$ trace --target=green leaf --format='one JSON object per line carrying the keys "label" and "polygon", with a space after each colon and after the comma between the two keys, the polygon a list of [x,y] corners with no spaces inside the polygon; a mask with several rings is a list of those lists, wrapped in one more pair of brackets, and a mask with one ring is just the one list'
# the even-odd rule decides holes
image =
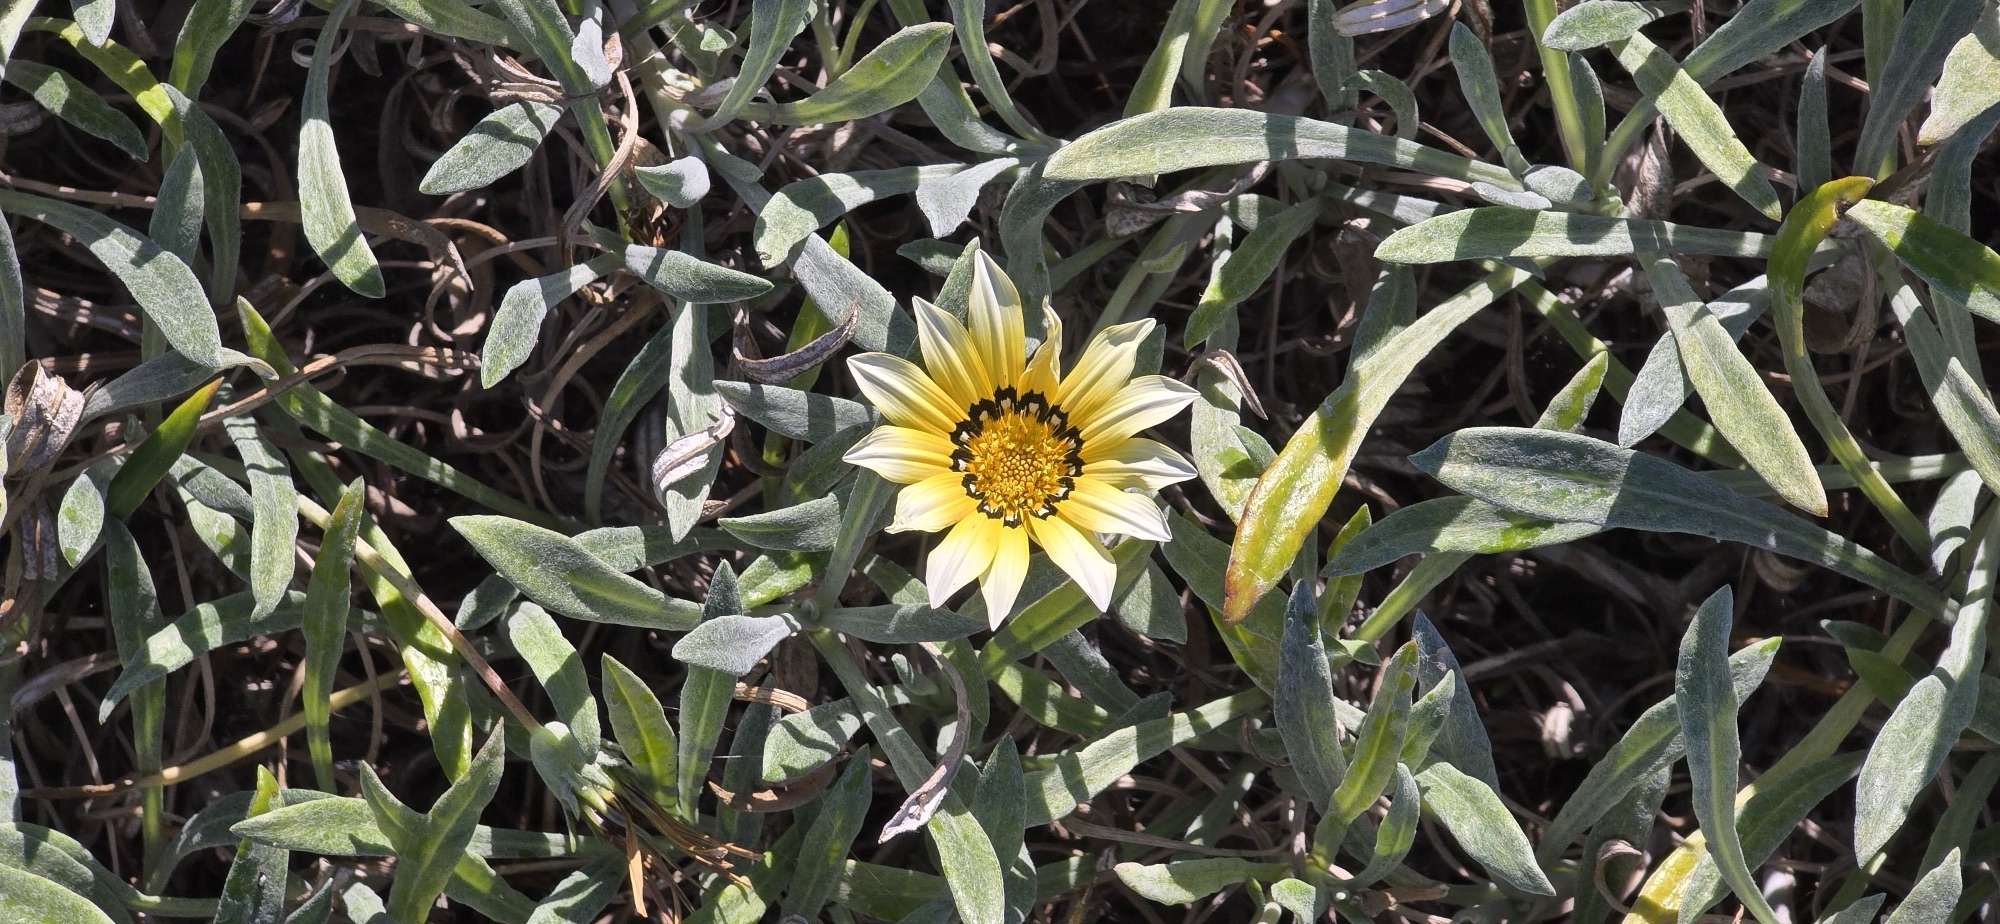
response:
{"label": "green leaf", "polygon": [[1735,338],[1694,292],[1677,264],[1670,257],[1654,256],[1643,261],[1647,276],[1673,331],[1683,367],[1695,391],[1701,395],[1715,426],[1783,499],[1806,511],[1823,514],[1827,507],[1826,493],[1815,471],[1812,458],[1791,422],[1752,364],[1735,345]]}
{"label": "green leaf", "polygon": [[862,726],[863,720],[853,700],[843,697],[781,719],[766,739],[760,777],[763,782],[774,784],[793,781],[817,769],[836,757]]}
{"label": "green leaf", "polygon": [[481,387],[491,389],[525,362],[539,339],[544,318],[560,302],[574,295],[584,287],[624,264],[623,255],[614,253],[601,255],[587,262],[538,278],[522,280],[509,288],[496,312],[481,349]]}
{"label": "green leaf", "polygon": [[298,161],[298,182],[303,230],[311,246],[344,285],[363,297],[380,298],[385,294],[385,283],[378,263],[357,222],[330,122],[329,85],[332,54],[338,42],[340,24],[357,9],[361,0],[338,0],[327,18],[316,40],[302,98]]}
{"label": "green leaf", "polygon": [[606,652],[602,658],[602,682],[606,711],[621,752],[644,785],[648,796],[671,814],[676,806],[677,753],[678,738],[658,698],[644,681]]}
{"label": "green leaf", "polygon": [[1352,761],[1343,780],[1333,794],[1327,813],[1327,824],[1343,829],[1376,801],[1393,781],[1408,731],[1412,692],[1416,682],[1414,664],[1418,648],[1413,641],[1399,647],[1395,656],[1384,665],[1382,678],[1367,714],[1356,730]]}
{"label": "green leaf", "polygon": [[259,425],[250,417],[232,417],[223,422],[244,463],[254,509],[254,518],[251,524],[251,588],[257,603],[256,618],[269,613],[285,595],[296,571],[295,545],[298,529],[298,495],[283,455],[265,438]]}
{"label": "green leaf", "polygon": [[336,786],[328,724],[331,712],[329,701],[339,661],[343,652],[352,583],[350,571],[366,498],[362,481],[357,478],[347,486],[331,515],[308,581],[301,620],[302,635],[306,651],[301,697],[307,724],[309,748],[319,785],[328,792]]}
{"label": "green leaf", "polygon": [[1350,888],[1361,888],[1379,881],[1398,869],[1414,844],[1420,818],[1422,802],[1419,784],[1407,766],[1397,762],[1390,806],[1376,833],[1373,858],[1351,881]]}
{"label": "green leaf", "polygon": [[601,731],[596,701],[592,694],[579,655],[550,615],[539,606],[523,605],[513,610],[507,621],[508,638],[542,686],[559,718],[565,723],[579,753],[586,760],[594,760],[601,749]]}
{"label": "green leaf", "polygon": [[[214,919],[217,924],[278,924],[283,920],[288,851],[246,840],[239,844],[221,891]],[[257,769],[257,787],[247,814],[251,817],[264,814],[277,804],[278,781],[266,768]]]}
{"label": "green leaf", "polygon": [[1947,225],[1917,211],[1876,199],[1857,203],[1845,213],[1939,293],[1955,299],[1980,316],[2000,323],[2000,255]]}
{"label": "green leaf", "polygon": [[1050,755],[1050,769],[1027,774],[1028,826],[1039,826],[1072,813],[1076,806],[1097,796],[1140,763],[1206,732],[1212,731],[1269,704],[1270,700],[1260,691],[1248,690],[1222,697],[1188,711],[1112,731],[1082,747]]}
{"label": "green leaf", "polygon": [[746,300],[762,295],[773,288],[769,281],[737,271],[705,262],[680,251],[632,244],[627,246],[623,254],[624,267],[669,296],[697,305]]}
{"label": "green leaf", "polygon": [[774,385],[718,380],[714,384],[717,391],[734,410],[780,435],[809,442],[819,442],[841,432],[860,427],[871,428],[880,424],[882,419],[874,409],[855,401]]}
{"label": "green leaf", "polygon": [[1489,739],[1458,661],[1431,620],[1418,611],[1412,621],[1411,635],[1418,646],[1417,670],[1420,688],[1428,696],[1448,678],[1453,679],[1452,700],[1447,712],[1445,728],[1441,729],[1431,748],[1432,759],[1442,759],[1498,791],[1498,779]]}
{"label": "green leaf", "polygon": [[787,614],[760,616],[730,614],[703,621],[677,641],[673,649],[673,656],[684,663],[736,677],[746,675],[778,644],[798,631],[798,621]]}
{"label": "green leaf", "polygon": [[100,720],[107,718],[119,700],[137,688],[189,665],[198,654],[261,635],[279,633],[299,625],[303,595],[289,596],[285,604],[259,622],[253,623],[249,617],[255,604],[248,593],[239,593],[197,605],[146,639],[145,645],[107,692],[100,708]]}
{"label": "green leaf", "polygon": [[215,58],[221,46],[243,22],[254,4],[254,0],[197,0],[189,12],[175,42],[169,80],[181,92],[190,96],[198,96],[209,75]]}
{"label": "green leaf", "polygon": [[767,550],[826,551],[831,549],[840,530],[842,505],[839,497],[828,495],[794,505],[747,516],[719,518],[716,523],[731,535],[754,547]]}
{"label": "green leaf", "polygon": [[[1943,70],[1953,46],[1970,33],[1991,5],[1983,0],[1912,0],[1903,16],[1880,75],[1870,86],[1868,109],[1856,146],[1854,165],[1857,173],[1874,175],[1894,152],[1895,142],[1905,120]],[[1875,53],[1871,42],[1870,57]]]}
{"label": "green leaf", "polygon": [[832,895],[872,802],[871,774],[867,752],[865,748],[852,759],[835,784],[817,801],[819,812],[802,839],[783,904],[784,914],[814,919]]}
{"label": "green leaf", "polygon": [[1641,91],[1653,99],[1654,105],[1696,157],[1730,189],[1773,222],[1781,219],[1784,211],[1771,184],[1764,176],[1757,161],[1730,126],[1718,103],[1667,53],[1636,32],[1616,48],[1618,62],[1632,74]]}
{"label": "green leaf", "polygon": [[135,230],[91,210],[71,204],[11,190],[0,190],[0,210],[40,221],[78,238],[122,283],[175,350],[196,363],[215,370],[226,364],[218,327],[200,283],[184,262]]}
{"label": "green leaf", "polygon": [[688,155],[661,165],[635,167],[633,173],[642,188],[668,205],[677,208],[690,208],[710,191],[711,179],[708,169],[698,156]]}
{"label": "green leaf", "polygon": [[148,435],[111,480],[106,491],[106,506],[111,517],[120,521],[130,517],[156,485],[186,451],[194,436],[202,415],[222,381],[217,379],[189,397],[162,421],[158,429]]}
{"label": "green leaf", "polygon": [[1953,911],[1963,891],[1961,851],[1955,849],[1919,880],[1896,910],[1889,915],[1884,924],[1945,924],[1953,919]]}
{"label": "green leaf", "polygon": [[1518,257],[1623,256],[1637,253],[1702,254],[1751,257],[1768,255],[1772,239],[1768,235],[1682,226],[1666,222],[1492,206],[1450,212],[1394,232],[1377,247],[1376,257],[1385,261],[1414,264]]}
{"label": "green leaf", "polygon": [[845,173],[827,173],[789,183],[773,194],[758,214],[754,230],[754,244],[759,260],[767,267],[775,267],[795,259],[815,232],[865,204],[917,191],[924,183],[949,178],[967,169],[960,164],[939,164],[916,167],[900,167]]}
{"label": "green leaf", "polygon": [[[691,665],[681,685],[679,702],[680,732],[677,754],[677,802],[686,819],[693,820],[698,810],[698,799],[712,762],[736,683],[736,675]],[[708,597],[702,606],[699,621],[703,623],[745,611],[733,567],[725,560],[718,567],[710,583]]]}
{"label": "green leaf", "polygon": [[[1623,402],[1617,441],[1620,446],[1630,448],[1662,428],[1684,405],[1692,390],[1680,353],[1679,342],[1670,326],[1655,344],[1629,386]],[[1766,277],[1758,277],[1708,302],[1706,308],[1735,342],[1740,339],[1751,324],[1768,309],[1769,295]]]}
{"label": "green leaf", "polygon": [[1737,542],[1820,565],[1888,592],[1931,614],[1946,614],[1950,606],[1943,596],[1918,578],[1894,567],[1868,549],[1799,519],[1770,504],[1740,495],[1674,464],[1581,435],[1511,428],[1467,428],[1445,437],[1411,458],[1417,466],[1458,491],[1517,512],[1553,520],[1595,523],[1603,527],[1686,533]]}
{"label": "green leaf", "polygon": [[1701,605],[1682,641],[1675,679],[1675,693],[1692,785],[1694,811],[1723,879],[1762,924],[1776,924],[1777,918],[1751,874],[1739,835],[1735,799],[1740,751],[1736,719],[1739,700],[1729,676],[1728,642],[1734,595],[1725,584]]}
{"label": "green leaf", "polygon": [[1273,707],[1277,726],[1287,741],[1287,755],[1307,797],[1324,812],[1331,812],[1332,798],[1348,772],[1341,741],[1342,727],[1334,707],[1335,694],[1330,668],[1320,630],[1310,580],[1295,583],[1286,612]]}
{"label": "green leaf", "polygon": [[1559,522],[1520,515],[1470,497],[1441,497],[1400,508],[1350,541],[1329,562],[1322,573],[1329,576],[1359,574],[1394,562],[1408,555],[1444,552],[1486,554],[1521,550],[1570,542],[1602,531],[1595,523]]}
{"label": "green leaf", "polygon": [[1512,137],[1490,54],[1478,37],[1462,23],[1454,22],[1450,31],[1449,54],[1458,77],[1461,90],[1475,118],[1510,170],[1517,175],[1527,174],[1529,165]]}
{"label": "green leaf", "polygon": [[0,864],[0,919],[25,924],[113,924],[112,919],[85,898],[56,883],[27,871]]}
{"label": "green leaf", "polygon": [[589,621],[677,631],[690,629],[700,617],[695,604],[667,597],[649,586],[615,570],[563,535],[506,517],[468,516],[454,518],[449,522],[491,564],[529,598],[558,614]]}
{"label": "green leaf", "polygon": [[[207,834],[204,840],[183,846],[196,850],[233,843],[234,838],[247,838],[258,843],[293,851],[341,857],[379,857],[396,855],[397,849],[378,822],[368,799],[357,797],[337,797],[310,790],[287,790],[282,793],[283,806],[251,819],[235,821],[225,832]],[[604,841],[580,840],[569,834],[486,827],[477,825],[462,851],[468,857],[490,859],[545,859],[568,856],[622,856],[617,849]],[[403,807],[398,814],[406,819],[420,816]]]}
{"label": "green leaf", "polygon": [[1950,138],[1979,115],[2000,102],[2000,9],[1989,7],[1970,32],[1957,40],[1945,60],[1928,115],[1918,133],[1918,144],[1927,146],[1938,144]]}
{"label": "green leaf", "polygon": [[[7,62],[5,80],[27,92],[43,107],[79,130],[111,142],[133,157],[143,160],[149,156],[145,138],[129,118],[106,103],[96,92],[64,71],[31,60],[15,59]],[[112,3],[104,0],[99,5],[108,10]]]}
{"label": "green leaf", "polygon": [[1120,881],[1142,897],[1164,905],[1187,906],[1226,888],[1244,883],[1254,878],[1260,879],[1284,875],[1284,865],[1276,863],[1254,863],[1244,859],[1228,857],[1178,861],[1163,864],[1119,863],[1113,871]]}
{"label": "green leaf", "polygon": [[1496,880],[1531,894],[1552,896],[1557,893],[1535,861],[1533,851],[1526,837],[1492,788],[1448,764],[1438,764],[1428,768],[1416,776],[1425,804],[1444,825],[1468,855],[1481,864]]}
{"label": "green leaf", "polygon": [[[1737,822],[1747,860],[1760,866],[1784,843],[1811,810],[1849,780],[1861,766],[1862,754],[1848,754],[1825,758],[1754,793],[1742,806]],[[1682,889],[1679,916],[1691,923],[1728,894],[1713,856],[1705,854],[1691,873]]]}
{"label": "green leaf", "polygon": [[1048,181],[1087,181],[1167,173],[1199,167],[1300,159],[1338,159],[1393,166],[1453,179],[1484,182],[1506,190],[1521,190],[1521,184],[1505,169],[1405,141],[1333,123],[1249,110],[1176,107],[1115,122],[1076,139],[1049,158],[1041,176]]}
{"label": "green leaf", "polygon": [[712,115],[690,127],[692,132],[710,132],[735,119],[764,87],[793,38],[806,28],[814,7],[812,0],[765,0],[752,5],[746,50],[727,95]]}
{"label": "green leaf", "polygon": [[861,607],[840,607],[821,612],[816,619],[819,625],[870,643],[892,645],[947,641],[966,637],[989,627],[985,619],[917,603]]}
{"label": "green leaf", "polygon": [[446,195],[482,188],[517,170],[530,159],[563,111],[558,105],[524,99],[499,107],[482,119],[431,165],[419,185],[419,191],[428,195]]}
{"label": "green leaf", "polygon": [[947,23],[927,23],[906,27],[888,38],[826,86],[802,101],[746,107],[744,114],[759,121],[788,125],[817,125],[850,121],[875,115],[915,99],[936,76],[951,46],[952,26]]}
{"label": "green leaf", "polygon": [[[1545,865],[1555,863],[1574,840],[1609,811],[1635,787],[1668,768],[1686,752],[1676,697],[1670,695],[1644,712],[1593,767],[1541,837],[1540,856]],[[1770,638],[1730,654],[1728,665],[1729,681],[1740,703],[1762,683],[1779,647],[1780,639]]]}
{"label": "green leaf", "polygon": [[402,805],[375,774],[371,765],[363,764],[362,788],[375,820],[394,847],[398,863],[388,902],[389,915],[399,924],[423,924],[471,841],[479,814],[497,791],[505,749],[500,734],[494,734],[474,759],[466,775],[452,784],[427,813],[420,815]]}
{"label": "green leaf", "polygon": [[1296,204],[1275,215],[1259,221],[1257,225],[1229,255],[1227,261],[1219,261],[1184,334],[1184,342],[1192,344],[1206,339],[1220,323],[1222,312],[1232,309],[1263,287],[1293,243],[1311,229],[1322,212],[1324,200],[1316,197]]}
{"label": "green leaf", "polygon": [[1621,0],[1586,0],[1563,11],[1552,20],[1540,38],[1541,44],[1551,49],[1568,52],[1580,52],[1626,39],[1643,26],[1668,14],[1667,4],[1632,2]]}
{"label": "green leaf", "polygon": [[1415,366],[1464,320],[1529,278],[1525,272],[1505,267],[1432,308],[1417,321],[1396,332],[1388,342],[1349,369],[1345,382],[1309,416],[1258,480],[1249,497],[1229,557],[1221,609],[1226,622],[1240,622],[1290,564],[1307,536],[1313,532],[1376,418]]}

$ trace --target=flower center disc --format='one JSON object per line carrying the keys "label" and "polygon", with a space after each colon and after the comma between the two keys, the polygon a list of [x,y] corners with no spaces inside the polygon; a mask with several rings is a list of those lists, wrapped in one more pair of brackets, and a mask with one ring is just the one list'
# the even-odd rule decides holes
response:
{"label": "flower center disc", "polygon": [[966,494],[979,501],[978,510],[1010,527],[1020,527],[1028,515],[1043,519],[1054,514],[1056,504],[1068,496],[1082,470],[1080,433],[1069,422],[1066,414],[1037,391],[1018,395],[1012,387],[1001,387],[992,398],[972,404],[965,419],[953,430],[953,470],[962,473]]}

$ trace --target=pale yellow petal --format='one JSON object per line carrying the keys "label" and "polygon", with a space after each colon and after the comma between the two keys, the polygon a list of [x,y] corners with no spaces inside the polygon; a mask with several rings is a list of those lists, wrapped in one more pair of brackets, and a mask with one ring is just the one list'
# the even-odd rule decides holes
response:
{"label": "pale yellow petal", "polygon": [[964,326],[949,314],[922,299],[913,299],[925,369],[959,409],[967,408],[976,402],[992,396],[994,388]]}
{"label": "pale yellow petal", "polygon": [[1006,528],[997,520],[976,514],[962,519],[931,552],[927,561],[925,581],[931,607],[941,607],[956,591],[987,571],[995,556]]}
{"label": "pale yellow petal", "polygon": [[1029,564],[1029,540],[1027,528],[1002,528],[994,560],[980,580],[981,591],[987,610],[990,627],[996,630],[1011,613],[1025,580]]}
{"label": "pale yellow petal", "polygon": [[1053,401],[1058,392],[1061,373],[1060,355],[1062,338],[1062,325],[1060,319],[1044,302],[1043,310],[1046,336],[1037,347],[1022,376],[1019,388],[1022,393],[1037,392]]}
{"label": "pale yellow petal", "polygon": [[1116,579],[1116,565],[1110,555],[1097,541],[1063,520],[1060,507],[1057,515],[1049,518],[1027,520],[1034,538],[1047,552],[1052,562],[1071,577],[1100,611],[1109,610]]}
{"label": "pale yellow petal", "polygon": [[1116,395],[1132,376],[1140,343],[1156,324],[1150,318],[1107,328],[1092,339],[1073,369],[1058,387],[1057,403],[1067,412],[1071,423],[1080,426]]}
{"label": "pale yellow petal", "polygon": [[1022,308],[1018,292],[1003,271],[983,250],[974,259],[973,278],[967,309],[968,323],[971,339],[995,385],[1019,382],[1022,375],[1026,354]]}
{"label": "pale yellow petal", "polygon": [[896,426],[881,426],[869,432],[843,456],[843,461],[870,469],[889,481],[902,484],[914,484],[936,475],[949,472],[951,468],[950,454],[954,447],[947,439],[932,432]]}
{"label": "pale yellow petal", "polygon": [[947,471],[904,487],[897,496],[896,515],[888,530],[892,532],[916,531],[933,532],[943,530],[964,519],[984,517],[976,512],[977,502],[965,493],[961,475]]}
{"label": "pale yellow petal", "polygon": [[1149,492],[1156,492],[1167,486],[1190,480],[1196,476],[1196,470],[1180,453],[1156,441],[1141,438],[1122,440],[1100,440],[1086,444],[1081,453],[1084,463],[1084,477],[1096,479],[1116,488],[1139,488]]}
{"label": "pale yellow petal", "polygon": [[1197,392],[1189,386],[1167,377],[1154,375],[1134,379],[1080,423],[1072,416],[1072,423],[1078,425],[1086,447],[1094,440],[1120,441],[1169,419],[1188,407],[1197,398]]}
{"label": "pale yellow petal", "polygon": [[956,404],[922,369],[907,360],[885,353],[866,353],[849,358],[848,365],[863,395],[892,423],[899,426],[945,434],[951,432],[964,415],[966,406]]}
{"label": "pale yellow petal", "polygon": [[1076,478],[1072,492],[1058,505],[1058,516],[1088,532],[1124,535],[1159,541],[1171,540],[1169,527],[1156,502],[1144,496],[1124,492],[1089,477]]}

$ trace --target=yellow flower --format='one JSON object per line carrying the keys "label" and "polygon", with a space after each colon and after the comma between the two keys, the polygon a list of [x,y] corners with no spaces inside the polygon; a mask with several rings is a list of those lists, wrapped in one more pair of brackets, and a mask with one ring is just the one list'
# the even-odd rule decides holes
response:
{"label": "yellow flower", "polygon": [[1163,375],[1132,377],[1139,345],[1155,324],[1149,319],[1110,327],[1094,337],[1068,376],[1060,372],[1060,322],[1045,309],[1049,335],[1028,358],[1019,293],[998,266],[981,252],[976,258],[966,326],[924,299],[914,300],[924,367],[885,353],[864,353],[849,360],[857,385],[887,420],[846,453],[845,459],[902,485],[890,531],[949,531],[928,557],[925,580],[934,607],[968,583],[979,579],[991,624],[996,628],[1010,614],[1027,573],[1031,537],[1101,611],[1110,608],[1116,565],[1095,534],[1119,534],[1166,542],[1171,537],[1165,516],[1148,494],[1193,477],[1196,472],[1177,451],[1135,434],[1175,416],[1196,398],[1192,389]]}

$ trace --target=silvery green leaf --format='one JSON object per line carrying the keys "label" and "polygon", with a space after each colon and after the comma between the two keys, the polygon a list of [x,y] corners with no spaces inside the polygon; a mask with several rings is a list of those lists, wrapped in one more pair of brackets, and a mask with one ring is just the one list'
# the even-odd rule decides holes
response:
{"label": "silvery green leaf", "polygon": [[1771,239],[1767,235],[1684,226],[1666,222],[1497,207],[1481,207],[1446,213],[1392,233],[1376,250],[1377,258],[1394,263],[1428,263],[1509,257],[1620,256],[1643,252],[1754,257],[1769,254]]}
{"label": "silvery green leaf", "polygon": [[986,186],[1021,163],[1017,157],[998,157],[968,167],[951,175],[933,180],[920,181],[915,191],[915,198],[934,236],[941,238],[951,234],[965,223]]}
{"label": "silvery green leaf", "polygon": [[733,120],[748,106],[770,77],[793,38],[806,28],[814,8],[813,0],[767,0],[751,7],[746,51],[728,93],[711,116],[689,127],[692,132],[710,132]]}
{"label": "silvery green leaf", "polygon": [[1121,882],[1140,896],[1165,905],[1186,906],[1228,887],[1241,884],[1251,879],[1283,874],[1284,865],[1275,863],[1254,863],[1242,858],[1227,857],[1176,861],[1164,864],[1120,863],[1112,870]]}
{"label": "silvery green leaf", "polygon": [[570,49],[570,57],[593,89],[602,89],[611,83],[614,69],[606,57],[602,27],[595,18],[583,18],[577,23],[575,36]]}
{"label": "silvery green leaf", "polygon": [[1989,6],[1970,32],[1957,40],[1946,58],[1932,101],[1931,110],[1918,132],[1918,144],[1935,145],[1949,138],[1980,114],[2000,102],[2000,10]]}
{"label": "silvery green leaf", "polygon": [[850,400],[781,386],[718,380],[714,384],[717,391],[737,412],[786,437],[815,443],[854,427],[872,427],[880,424],[881,418],[873,408]]}
{"label": "silvery green leaf", "polygon": [[799,630],[798,621],[786,613],[770,616],[726,615],[702,622],[680,639],[673,648],[674,657],[682,662],[737,677],[745,675],[779,643]]}
{"label": "silvery green leaf", "polygon": [[1587,204],[1592,198],[1592,192],[1587,178],[1576,171],[1560,165],[1543,165],[1530,168],[1521,178],[1528,189],[1554,202],[1569,205]]}
{"label": "silvery green leaf", "polygon": [[301,102],[301,126],[298,144],[298,181],[303,231],[314,250],[345,286],[364,297],[381,298],[386,292],[380,266],[357,221],[330,123],[329,73],[341,23],[358,9],[360,0],[339,0],[327,17],[316,41]]}
{"label": "silvery green leaf", "polygon": [[708,263],[676,250],[632,244],[624,248],[623,259],[626,268],[659,290],[677,299],[696,305],[746,300],[771,291],[772,285],[769,281],[734,270]]}
{"label": "silvery green leaf", "polygon": [[[92,89],[66,72],[35,61],[17,58],[6,62],[5,81],[27,92],[43,107],[79,130],[111,142],[133,157],[143,159],[147,157],[147,146],[144,137],[128,117],[110,106]],[[111,0],[98,0],[92,5],[110,10]]]}
{"label": "silvery green leaf", "polygon": [[522,99],[499,107],[478,122],[431,166],[419,184],[419,191],[429,195],[446,195],[485,187],[520,168],[531,158],[564,110],[559,106],[534,100]]}
{"label": "silvery green leaf", "polygon": [[963,615],[948,609],[933,608],[922,602],[863,607],[840,607],[820,612],[817,621],[819,625],[871,643],[889,645],[947,641],[966,637],[988,627],[987,620],[977,616]]}
{"label": "silvery green leaf", "polygon": [[573,618],[616,624],[683,631],[693,626],[699,615],[697,606],[668,597],[649,586],[615,570],[561,534],[509,518],[494,516],[455,517],[450,523],[491,564],[529,598],[555,612]]}
{"label": "silvery green leaf", "polygon": [[1434,764],[1416,776],[1425,804],[1444,825],[1467,853],[1498,881],[1531,894],[1553,896],[1556,891],[1535,861],[1533,848],[1496,793],[1487,784],[1445,763]]}
{"label": "silvery green leaf", "polygon": [[766,739],[761,764],[760,778],[766,783],[779,784],[795,780],[817,769],[836,757],[862,726],[863,720],[853,701],[843,697],[781,719]]}
{"label": "silvery green leaf", "polygon": [[1871,88],[1866,118],[1856,144],[1855,161],[1856,172],[1871,174],[1891,154],[1904,120],[1943,71],[1952,48],[1970,33],[1992,5],[1982,0],[1914,0],[1903,16],[1878,80]]}
{"label": "silvery green leaf", "polygon": [[634,167],[634,173],[640,185],[650,193],[672,207],[685,209],[691,207],[708,193],[711,187],[711,178],[705,163],[698,156],[688,155],[662,165]]}
{"label": "silvery green leaf", "polygon": [[1734,593],[1724,584],[1701,605],[1682,640],[1675,678],[1675,694],[1693,790],[1693,807],[1707,841],[1708,854],[1715,859],[1722,879],[1762,924],[1777,924],[1778,918],[1752,877],[1741,838],[1735,801],[1740,753],[1736,714],[1740,702],[1730,678],[1728,648]]}
{"label": "silvery green leaf", "polygon": [[[1669,328],[1657,341],[1628,389],[1621,415],[1617,443],[1628,449],[1655,432],[1683,406],[1692,392],[1673,331]],[[1707,308],[1734,340],[1740,339],[1754,321],[1769,307],[1769,292],[1765,277],[1760,276],[1708,302]]]}
{"label": "silvery green leaf", "polygon": [[801,248],[814,232],[861,206],[890,197],[915,192],[924,184],[955,176],[968,168],[959,164],[938,164],[918,167],[901,167],[846,173],[830,173],[795,181],[779,189],[759,211],[754,233],[756,251],[765,267],[776,267],[797,257]]}
{"label": "silvery green leaf", "polygon": [[1581,52],[1629,38],[1641,27],[1674,11],[1676,4],[1669,2],[1628,2],[1624,0],[1586,0],[1562,11],[1554,18],[1541,36],[1541,41],[1547,48],[1568,52]]}
{"label": "silvery green leaf", "polygon": [[623,255],[613,253],[601,255],[587,262],[538,278],[522,280],[509,287],[496,311],[481,350],[481,386],[491,389],[527,360],[539,338],[544,317],[559,303],[623,264]]}
{"label": "silvery green leaf", "polygon": [[[1670,696],[1645,711],[1593,767],[1541,837],[1540,857],[1545,864],[1553,864],[1572,842],[1636,786],[1677,762],[1685,752],[1676,697]],[[1729,657],[1730,683],[1740,702],[1760,685],[1774,659],[1781,640],[1773,637],[1740,650]]]}
{"label": "silvery green leaf", "polygon": [[294,547],[298,531],[298,494],[285,458],[263,434],[261,426],[250,416],[226,418],[223,424],[245,465],[255,515],[251,523],[251,590],[256,603],[253,620],[266,616],[284,599],[297,567]]}
{"label": "silvery green leaf", "polygon": [[1369,69],[1357,71],[1346,79],[1340,88],[1344,91],[1365,91],[1374,93],[1388,105],[1395,119],[1394,137],[1413,141],[1420,128],[1418,103],[1414,93],[1402,80],[1382,71]]}
{"label": "silvery green leaf", "polygon": [[175,350],[190,361],[212,370],[224,367],[227,353],[221,345],[219,326],[200,283],[185,263],[137,231],[87,208],[11,190],[0,190],[0,210],[46,223],[79,239],[122,283]]}
{"label": "silvery green leaf", "polygon": [[742,115],[764,122],[795,125],[815,125],[850,121],[875,115],[913,100],[931,84],[950,49],[953,29],[949,23],[923,23],[908,26],[893,34],[822,89],[797,102],[776,104],[754,104],[746,108]]}
{"label": "silvery green leaf", "polygon": [[1945,924],[1953,918],[1953,911],[1963,891],[1961,851],[1954,849],[1935,867],[1921,878],[1886,920],[1886,924]]}
{"label": "silvery green leaf", "polygon": [[548,697],[550,704],[568,729],[579,754],[593,760],[601,748],[601,729],[596,701],[591,692],[576,650],[550,615],[539,606],[529,603],[514,609],[505,622],[509,641],[527,664]]}
{"label": "silvery green leaf", "polygon": [[[1517,175],[1525,175],[1529,166],[1512,136],[1502,102],[1500,88],[1488,50],[1478,37],[1462,23],[1454,22],[1450,31],[1449,54],[1463,94],[1475,118],[1510,170]],[[1544,198],[1542,208],[1548,207]]]}
{"label": "silvery green leaf", "polygon": [[1843,909],[1820,918],[1818,924],[1870,924],[1880,919],[1878,913],[1887,899],[1886,895],[1877,893],[1857,900]]}
{"label": "silvery green leaf", "polygon": [[[1737,820],[1746,857],[1759,866],[1774,853],[1813,809],[1854,776],[1861,766],[1862,754],[1845,754],[1825,758],[1760,790],[1744,803]],[[1728,894],[1713,855],[1704,855],[1689,876],[1681,894],[1679,919],[1691,924]]]}
{"label": "silvery green leaf", "polygon": [[1482,181],[1503,189],[1520,189],[1520,184],[1506,169],[1406,141],[1332,123],[1242,109],[1176,107],[1118,121],[1078,138],[1049,158],[1040,178],[1052,181],[1084,181],[1167,173],[1191,168],[1272,160],[1329,158],[1381,164],[1469,182]]}
{"label": "silvery green leaf", "polygon": [[1570,542],[1602,531],[1598,525],[1582,522],[1558,522],[1517,514],[1470,497],[1444,497],[1423,501],[1398,509],[1346,544],[1321,572],[1329,576],[1365,573],[1410,555],[1449,552],[1489,554]]}
{"label": "silvery green leaf", "polygon": [[1927,612],[1946,615],[1952,607],[1934,588],[1863,547],[1795,517],[1773,505],[1738,494],[1669,462],[1576,434],[1512,428],[1467,428],[1450,435],[1412,457],[1413,463],[1454,489],[1517,512],[1549,519],[1595,523],[1604,527],[1687,533],[1738,542],[1814,563],[1890,592]]}
{"label": "silvery green leaf", "polygon": [[841,505],[839,497],[828,495],[791,506],[746,516],[719,518],[716,523],[732,535],[755,547],[770,550],[829,551],[839,530]]}

